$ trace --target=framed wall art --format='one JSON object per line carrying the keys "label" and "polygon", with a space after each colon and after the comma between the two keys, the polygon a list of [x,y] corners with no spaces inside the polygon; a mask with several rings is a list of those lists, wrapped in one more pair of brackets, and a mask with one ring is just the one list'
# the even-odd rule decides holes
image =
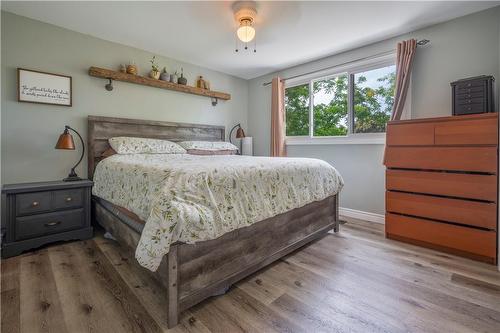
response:
{"label": "framed wall art", "polygon": [[72,106],[72,77],[69,76],[19,68],[17,68],[18,88],[18,101],[23,102],[67,106]]}

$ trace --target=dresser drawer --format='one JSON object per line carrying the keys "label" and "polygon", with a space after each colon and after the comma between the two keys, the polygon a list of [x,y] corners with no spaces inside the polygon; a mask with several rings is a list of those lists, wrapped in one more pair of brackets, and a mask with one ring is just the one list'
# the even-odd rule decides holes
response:
{"label": "dresser drawer", "polygon": [[484,101],[484,98],[480,98],[473,98],[457,99],[456,102],[458,106],[463,105],[470,105],[479,104],[483,105]]}
{"label": "dresser drawer", "polygon": [[457,121],[453,122],[446,122],[435,125],[435,145],[497,145],[498,141],[498,121],[497,117],[490,117],[492,118]]}
{"label": "dresser drawer", "polygon": [[461,94],[484,93],[485,89],[483,85],[476,85],[478,86],[470,87],[466,86],[462,87],[458,87],[456,88],[456,92],[457,94]]}
{"label": "dresser drawer", "polygon": [[470,199],[484,200],[493,202],[497,201],[497,175],[484,175],[456,173],[434,172],[388,169],[386,172],[386,189],[407,192],[438,195]]}
{"label": "dresser drawer", "polygon": [[388,168],[419,169],[459,171],[480,172],[497,173],[497,147],[387,147],[385,157],[385,163]]}
{"label": "dresser drawer", "polygon": [[443,250],[450,249],[460,254],[467,253],[482,257],[489,258],[488,262],[495,262],[496,254],[496,233],[492,231],[486,231],[442,223],[416,218],[387,213],[385,227],[386,233],[389,238],[397,239],[407,241],[413,240],[419,242],[418,245],[431,245],[430,247]]}
{"label": "dresser drawer", "polygon": [[63,190],[53,191],[53,209],[75,208],[83,206],[84,189],[72,189],[68,190]]}
{"label": "dresser drawer", "polygon": [[456,114],[461,115],[470,114],[481,113],[485,112],[485,104],[482,102],[478,104],[457,105],[455,107]]}
{"label": "dresser drawer", "polygon": [[36,192],[16,195],[16,216],[38,213],[43,212],[50,211],[51,209],[52,196],[50,191],[45,191],[41,192]]}
{"label": "dresser drawer", "polygon": [[476,92],[466,93],[456,94],[456,99],[459,100],[474,98],[484,98],[484,91],[478,91],[480,92]]}
{"label": "dresser drawer", "polygon": [[74,210],[70,210],[20,217],[16,218],[15,224],[15,230],[16,240],[19,240],[33,237],[47,235],[82,227],[85,223],[85,218],[84,209],[78,209]]}
{"label": "dresser drawer", "polygon": [[422,124],[390,124],[387,126],[386,137],[387,145],[392,146],[415,146],[434,145],[434,124],[430,123],[424,123]]}
{"label": "dresser drawer", "polygon": [[484,88],[485,86],[485,81],[483,80],[466,80],[468,81],[457,83],[456,85],[457,89],[465,89],[477,87],[481,87]]}
{"label": "dresser drawer", "polygon": [[396,213],[443,221],[496,230],[496,224],[497,208],[496,204],[466,200],[445,198],[430,196],[389,191],[386,194],[386,211],[392,213]]}

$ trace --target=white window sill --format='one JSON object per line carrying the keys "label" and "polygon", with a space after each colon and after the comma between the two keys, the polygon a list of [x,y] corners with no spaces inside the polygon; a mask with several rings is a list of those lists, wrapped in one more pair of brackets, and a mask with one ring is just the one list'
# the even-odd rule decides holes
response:
{"label": "white window sill", "polygon": [[299,137],[286,137],[285,142],[286,145],[328,145],[343,144],[341,145],[350,144],[358,144],[363,145],[368,144],[385,145],[386,137],[385,133],[376,133],[372,134],[358,134],[346,136],[320,137],[305,137],[307,136]]}

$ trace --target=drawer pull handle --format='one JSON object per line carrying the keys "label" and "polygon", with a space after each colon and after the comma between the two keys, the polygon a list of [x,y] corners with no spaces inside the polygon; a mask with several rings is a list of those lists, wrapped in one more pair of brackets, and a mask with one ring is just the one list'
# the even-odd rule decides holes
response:
{"label": "drawer pull handle", "polygon": [[35,207],[39,206],[39,202],[38,201],[34,201],[33,203],[32,201],[32,206]]}
{"label": "drawer pull handle", "polygon": [[67,202],[71,202],[72,200],[72,198],[70,197],[68,197],[64,200]]}
{"label": "drawer pull handle", "polygon": [[53,221],[55,222],[51,222],[45,223],[45,226],[48,227],[55,226],[61,224],[61,221]]}

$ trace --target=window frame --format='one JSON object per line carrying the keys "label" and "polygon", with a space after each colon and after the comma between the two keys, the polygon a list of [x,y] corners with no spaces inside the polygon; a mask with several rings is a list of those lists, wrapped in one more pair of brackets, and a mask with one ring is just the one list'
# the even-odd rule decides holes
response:
{"label": "window frame", "polygon": [[[353,133],[354,123],[354,75],[363,72],[396,64],[396,52],[391,52],[386,55],[374,58],[363,60],[346,65],[338,66],[314,73],[285,81],[285,89],[305,84],[309,84],[309,135],[305,136],[285,136],[285,141],[287,145],[317,144],[385,144],[385,132],[381,133]],[[313,82],[339,76],[347,73],[348,79],[348,133],[344,136],[314,136],[314,114],[313,110],[314,104],[314,94],[311,95]],[[411,119],[411,93],[409,92],[405,105],[405,111],[402,119]],[[411,92],[411,83],[409,89]],[[286,130],[286,121],[285,123],[285,132]]]}

